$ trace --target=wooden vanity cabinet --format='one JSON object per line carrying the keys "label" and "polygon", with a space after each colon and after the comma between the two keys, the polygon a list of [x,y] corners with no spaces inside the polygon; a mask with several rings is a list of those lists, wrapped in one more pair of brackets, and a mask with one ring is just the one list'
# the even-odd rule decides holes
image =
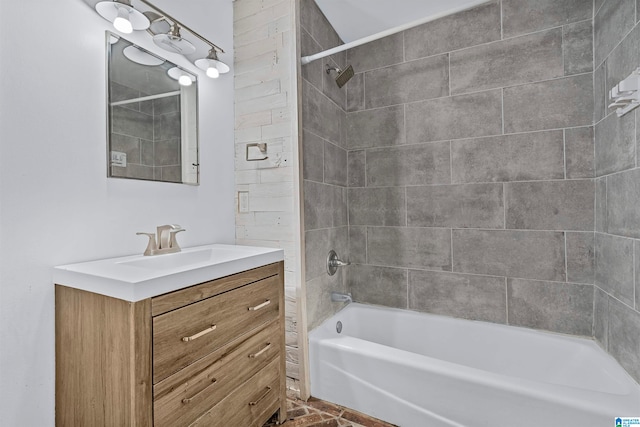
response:
{"label": "wooden vanity cabinet", "polygon": [[286,418],[283,263],[279,262],[140,301],[130,302],[56,284],[56,426],[181,426],[260,427],[277,412],[281,424]]}

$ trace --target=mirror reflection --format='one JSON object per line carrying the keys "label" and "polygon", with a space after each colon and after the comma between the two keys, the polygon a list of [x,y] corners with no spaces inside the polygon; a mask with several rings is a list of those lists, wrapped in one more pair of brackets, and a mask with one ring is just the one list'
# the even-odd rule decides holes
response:
{"label": "mirror reflection", "polygon": [[193,184],[198,184],[199,173],[197,126],[197,77],[161,57],[108,32],[107,37],[108,67],[108,142],[108,169],[110,177],[125,178]]}

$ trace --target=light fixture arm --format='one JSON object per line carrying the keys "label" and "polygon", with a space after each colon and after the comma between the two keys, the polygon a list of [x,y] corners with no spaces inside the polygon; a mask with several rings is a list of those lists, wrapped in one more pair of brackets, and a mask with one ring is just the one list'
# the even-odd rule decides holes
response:
{"label": "light fixture arm", "polygon": [[218,59],[216,47],[215,48],[213,45],[208,54],[207,59],[212,59],[217,61],[220,59]]}
{"label": "light fixture arm", "polygon": [[[194,36],[210,46],[221,53],[224,53],[224,50],[204,37],[199,34],[198,33],[160,9],[156,6],[146,0],[138,0],[161,15],[167,20],[171,21],[172,25],[172,33],[175,29],[179,36],[179,28],[185,29]],[[130,0],[123,0],[123,2],[130,3]]]}
{"label": "light fixture arm", "polygon": [[181,38],[180,30],[180,26],[178,24],[174,23],[171,27],[170,32],[171,35],[176,37]]}

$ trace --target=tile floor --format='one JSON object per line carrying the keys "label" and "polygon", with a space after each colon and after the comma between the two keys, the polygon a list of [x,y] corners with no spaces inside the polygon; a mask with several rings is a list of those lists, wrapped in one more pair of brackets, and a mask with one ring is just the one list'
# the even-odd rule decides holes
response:
{"label": "tile floor", "polygon": [[[343,407],[311,397],[308,402],[289,397],[288,402],[288,420],[280,426],[287,427],[395,427],[395,426],[344,407]],[[264,427],[276,426],[276,422],[272,421],[267,423]]]}

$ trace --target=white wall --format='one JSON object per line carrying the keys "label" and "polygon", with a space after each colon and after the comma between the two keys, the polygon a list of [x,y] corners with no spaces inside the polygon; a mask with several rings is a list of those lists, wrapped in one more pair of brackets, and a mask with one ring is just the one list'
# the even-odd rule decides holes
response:
{"label": "white wall", "polygon": [[[213,242],[234,243],[233,78],[231,74],[215,81],[201,79],[200,98],[201,185],[196,187],[183,185],[106,178],[106,136],[104,31],[110,27],[84,0],[1,2],[0,19],[0,426],[52,426],[54,422],[54,291],[50,269],[54,265],[143,252],[147,242],[135,231],[153,231],[155,226],[164,223],[179,223],[188,230],[179,236],[183,247]],[[223,47],[227,52],[220,58],[232,64],[232,0],[190,0],[182,11],[172,0],[154,0],[157,5]],[[153,45],[143,45],[152,51]]]}

